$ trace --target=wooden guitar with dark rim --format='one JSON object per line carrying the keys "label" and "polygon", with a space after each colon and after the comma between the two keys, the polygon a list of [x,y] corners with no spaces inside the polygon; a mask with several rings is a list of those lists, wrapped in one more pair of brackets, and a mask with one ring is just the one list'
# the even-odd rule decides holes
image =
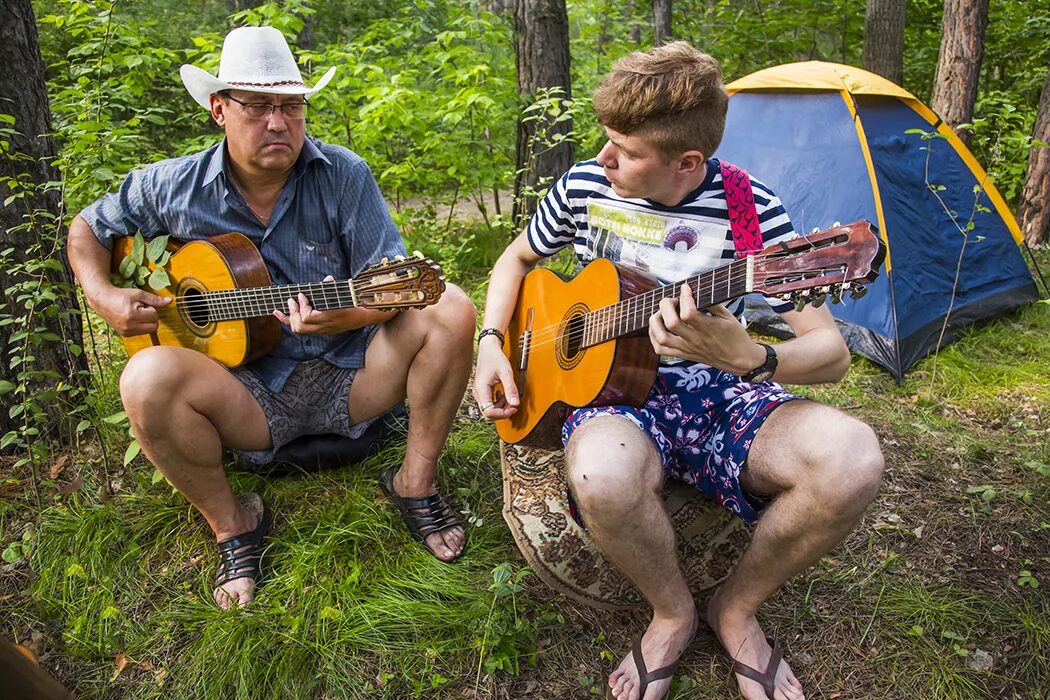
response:
{"label": "wooden guitar with dark rim", "polygon": [[[497,433],[506,442],[553,449],[561,447],[560,429],[568,412],[578,407],[601,405],[641,405],[655,380],[659,362],[647,334],[649,319],[658,310],[661,299],[679,297],[682,283],[659,286],[651,277],[597,258],[569,282],[547,269],[532,270],[523,280],[516,307],[507,331],[504,350],[513,368],[521,403],[512,417],[496,421]],[[846,290],[856,299],[866,291],[864,284],[875,280],[886,251],[869,222],[860,221],[790,240],[685,280],[693,291],[699,309],[753,292],[794,301],[798,310],[808,303],[819,307],[828,295],[837,303]]]}
{"label": "wooden guitar with dark rim", "polygon": [[[383,262],[367,269],[352,279],[274,286],[259,251],[248,238],[238,233],[228,233],[177,245],[169,243],[172,254],[165,267],[171,284],[160,290],[146,290],[175,300],[158,310],[159,328],[153,333],[122,338],[129,355],[147,347],[158,345],[185,347],[203,352],[231,369],[273,351],[281,336],[280,322],[271,314],[275,310],[287,311],[287,299],[304,293],[314,308],[325,310],[352,307],[385,310],[420,308],[436,303],[446,286],[439,266],[420,256]],[[125,237],[114,242],[112,268],[117,273],[121,262],[132,250],[133,238]]]}

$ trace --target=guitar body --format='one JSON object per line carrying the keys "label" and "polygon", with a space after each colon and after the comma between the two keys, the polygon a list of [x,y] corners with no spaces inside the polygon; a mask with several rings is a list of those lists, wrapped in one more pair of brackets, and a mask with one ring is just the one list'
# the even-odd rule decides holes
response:
{"label": "guitar body", "polygon": [[[176,246],[168,244],[174,251],[166,267],[172,284],[161,290],[147,290],[160,296],[188,299],[191,304],[170,304],[158,310],[160,326],[155,333],[121,338],[130,356],[146,347],[161,345],[189,348],[206,354],[229,368],[237,367],[272,351],[280,341],[280,323],[272,316],[219,321],[199,317],[190,311],[193,298],[204,292],[270,286],[272,282],[260,253],[248,238],[238,233],[228,233]],[[132,238],[124,237],[114,243],[112,266],[115,273],[122,259],[131,252]]]}
{"label": "guitar body", "polygon": [[513,370],[522,401],[513,417],[496,421],[497,432],[504,441],[532,447],[560,448],[560,429],[570,409],[586,406],[621,405],[641,406],[655,379],[659,359],[652,348],[647,334],[649,319],[658,312],[663,299],[678,299],[687,282],[697,306],[702,308],[756,292],[793,302],[799,311],[808,304],[839,303],[844,292],[860,299],[885,258],[885,248],[870,222],[859,221],[780,242],[682,281],[658,287],[654,279],[599,258],[568,283],[547,270],[533,270],[522,281],[516,307],[506,333],[505,352]]}
{"label": "guitar body", "polygon": [[[581,349],[572,330],[574,322],[584,314],[634,296],[657,286],[653,279],[599,258],[588,265],[569,282],[547,269],[535,269],[523,279],[514,313],[507,330],[504,350],[513,367],[521,402],[515,416],[495,423],[500,438],[507,442],[552,449],[561,448],[561,427],[569,410],[590,405],[641,405],[654,382],[659,361],[646,332],[641,331],[613,340]],[[524,343],[528,345],[526,367],[519,369]]]}

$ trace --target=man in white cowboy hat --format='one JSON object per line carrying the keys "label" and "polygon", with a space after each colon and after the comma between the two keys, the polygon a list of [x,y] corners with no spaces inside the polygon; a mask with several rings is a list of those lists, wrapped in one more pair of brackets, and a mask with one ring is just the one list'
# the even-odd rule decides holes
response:
{"label": "man in white cowboy hat", "polygon": [[[357,438],[371,422],[407,397],[412,413],[402,468],[383,472],[381,484],[406,521],[411,534],[441,560],[450,561],[461,555],[465,532],[436,489],[436,466],[469,377],[475,314],[471,301],[451,284],[435,305],[400,315],[364,309],[317,310],[303,294],[287,300],[287,313],[275,312],[284,330],[277,351],[232,372],[203,354],[185,348],[157,346],[140,351],[130,359],[120,379],[121,395],[133,430],[146,456],[204,516],[219,542],[220,564],[213,596],[222,608],[249,603],[260,574],[262,539],[269,525],[269,514],[259,495],[234,496],[223,470],[221,446],[237,450],[245,463],[266,464],[277,449],[300,435],[331,432]],[[76,216],[69,231],[68,256],[89,304],[122,336],[150,333],[158,328],[157,308],[170,301],[142,290],[114,287],[108,277],[113,239],[139,232],[148,238],[166,233],[184,242],[238,230],[258,246],[275,285],[351,277],[382,258],[405,254],[405,248],[369,168],[356,153],[305,136],[307,99],[331,81],[333,67],[312,87],[305,83],[282,33],[269,27],[244,27],[231,31],[224,41],[217,78],[193,66],[182,66],[181,77],[191,95],[226,133],[222,143],[194,155],[159,162],[130,173],[117,192],[105,195]]]}

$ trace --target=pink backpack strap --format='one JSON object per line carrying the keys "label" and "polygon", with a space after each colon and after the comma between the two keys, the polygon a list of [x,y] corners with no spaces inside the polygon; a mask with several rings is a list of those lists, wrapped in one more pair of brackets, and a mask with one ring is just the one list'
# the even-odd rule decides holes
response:
{"label": "pink backpack strap", "polygon": [[720,162],[723,185],[725,191],[732,235],[738,259],[744,257],[748,254],[762,250],[764,246],[749,174],[743,169],[724,160]]}

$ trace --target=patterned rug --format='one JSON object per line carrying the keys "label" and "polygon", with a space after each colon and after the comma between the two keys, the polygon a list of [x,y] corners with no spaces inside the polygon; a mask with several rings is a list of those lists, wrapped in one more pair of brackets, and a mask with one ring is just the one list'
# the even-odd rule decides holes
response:
{"label": "patterned rug", "polygon": [[[541,580],[555,590],[573,599],[599,608],[622,609],[643,605],[645,601],[635,587],[606,559],[588,534],[569,514],[562,451],[551,451],[501,443],[501,459],[504,489],[504,517],[525,559]],[[717,585],[725,579],[749,541],[750,531],[745,525],[703,494],[678,482],[669,481],[665,486],[664,499],[678,537],[679,558],[693,595]]]}

